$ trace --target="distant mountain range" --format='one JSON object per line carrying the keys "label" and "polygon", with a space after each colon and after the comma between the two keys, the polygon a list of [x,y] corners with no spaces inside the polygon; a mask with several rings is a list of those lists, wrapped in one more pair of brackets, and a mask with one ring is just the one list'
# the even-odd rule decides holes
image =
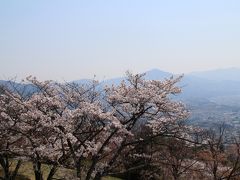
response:
{"label": "distant mountain range", "polygon": [[[234,68],[230,68],[226,69],[222,69],[207,71],[200,72],[196,72],[185,74],[182,80],[179,84],[183,91],[181,95],[178,96],[178,98],[186,102],[198,101],[202,101],[204,100],[220,104],[228,105],[232,103],[235,105],[239,104],[240,107],[240,69]],[[158,69],[152,69],[152,70],[145,72],[145,78],[149,80],[162,80],[169,77],[178,75],[168,72],[162,71]],[[100,82],[101,86],[109,85],[114,84],[116,85],[126,78],[120,77],[118,78],[108,79]],[[91,82],[93,80],[86,79],[82,79],[72,82],[83,84]],[[31,86],[24,84],[17,83],[17,88],[22,88],[27,86],[28,89],[31,89]],[[0,84],[8,84],[11,82],[0,80]]]}
{"label": "distant mountain range", "polygon": [[208,71],[196,72],[190,73],[190,75],[191,75],[202,78],[210,80],[219,81],[240,81],[240,69],[238,68],[229,68],[227,69],[220,69]]}
{"label": "distant mountain range", "polygon": [[[198,101],[202,102],[203,100],[223,105],[230,105],[234,104],[234,106],[238,103],[240,107],[240,69],[234,68],[227,69],[223,69],[208,71],[200,72],[196,72],[185,74],[182,80],[179,84],[182,89],[182,94],[177,97],[185,102],[194,102],[192,101],[198,102]],[[169,77],[174,76],[179,76],[169,72],[162,71],[157,69],[153,69],[146,72],[145,78],[149,80],[162,80]],[[103,85],[115,84],[119,84],[125,77],[119,77],[121,78],[108,79],[100,83]]]}
{"label": "distant mountain range", "polygon": [[[214,126],[215,123],[220,122],[226,122],[233,127],[240,128],[240,69],[234,68],[227,69],[223,69],[185,74],[182,80],[178,84],[182,89],[182,93],[177,96],[172,97],[183,102],[187,105],[187,109],[189,109],[191,114],[188,120],[190,124],[198,125],[201,127],[209,127]],[[169,77],[178,75],[156,69],[152,69],[152,70],[145,72],[145,78],[149,80],[162,80]],[[0,80],[0,84],[9,86],[10,88],[13,83],[15,88],[20,90],[24,89],[27,96],[27,94],[35,92],[36,90],[34,86],[27,84],[15,83],[8,81]],[[113,84],[117,85],[127,77],[120,77],[118,78],[108,79],[101,82],[99,88],[109,85]],[[77,81],[71,81],[79,84],[87,84],[93,81],[89,79],[82,79]]]}

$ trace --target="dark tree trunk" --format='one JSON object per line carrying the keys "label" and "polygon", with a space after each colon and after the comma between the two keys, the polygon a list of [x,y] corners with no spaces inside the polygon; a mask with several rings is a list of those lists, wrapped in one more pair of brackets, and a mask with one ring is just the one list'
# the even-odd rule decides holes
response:
{"label": "dark tree trunk", "polygon": [[101,180],[102,175],[98,172],[95,176],[93,180]]}
{"label": "dark tree trunk", "polygon": [[33,167],[35,176],[35,180],[43,180],[43,178],[41,170],[41,164],[38,160],[37,162],[33,162]]}
{"label": "dark tree trunk", "polygon": [[55,174],[57,170],[57,166],[56,165],[52,166],[52,167],[48,175],[47,180],[52,180],[54,175],[55,175]]}
{"label": "dark tree trunk", "polygon": [[81,159],[79,159],[76,164],[78,165],[76,165],[77,167],[76,166],[77,173],[77,177],[81,180],[82,178],[82,170],[81,163]]}
{"label": "dark tree trunk", "polygon": [[14,180],[15,180],[16,177],[19,169],[22,163],[22,161],[20,160],[18,160],[17,164],[13,172],[12,171],[11,179]]}
{"label": "dark tree trunk", "polygon": [[13,172],[10,171],[10,167],[8,155],[1,155],[0,158],[0,163],[3,170],[3,177],[0,179],[9,180],[15,180],[16,177],[19,169],[21,165],[21,160],[19,160],[18,159],[17,164],[14,170],[13,171]]}

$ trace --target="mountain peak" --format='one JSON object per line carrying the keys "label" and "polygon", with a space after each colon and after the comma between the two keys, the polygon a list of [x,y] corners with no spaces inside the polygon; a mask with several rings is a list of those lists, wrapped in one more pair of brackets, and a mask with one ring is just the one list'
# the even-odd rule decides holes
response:
{"label": "mountain peak", "polygon": [[173,74],[168,72],[163,71],[158,69],[152,69],[150,70],[145,72],[146,74],[145,78],[151,80],[159,80],[171,77]]}
{"label": "mountain peak", "polygon": [[170,73],[156,68],[152,68],[154,69],[151,69],[145,72],[148,73],[165,73],[172,74]]}

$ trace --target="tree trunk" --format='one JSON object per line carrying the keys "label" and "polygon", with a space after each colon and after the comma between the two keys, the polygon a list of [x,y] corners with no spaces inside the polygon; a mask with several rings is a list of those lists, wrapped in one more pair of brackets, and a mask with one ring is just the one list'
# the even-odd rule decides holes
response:
{"label": "tree trunk", "polygon": [[7,180],[9,180],[11,176],[11,174],[10,176],[9,165],[9,161],[7,156],[4,158],[5,162],[4,174],[4,178]]}
{"label": "tree trunk", "polygon": [[19,169],[22,163],[22,161],[20,160],[18,160],[17,164],[13,172],[12,171],[11,180],[15,180],[16,177]]}
{"label": "tree trunk", "polygon": [[21,160],[18,160],[17,164],[13,172],[10,171],[10,167],[8,155],[3,155],[1,156],[0,157],[0,163],[2,167],[3,171],[3,178],[1,179],[8,180],[15,180],[16,177],[19,169],[21,165]]}
{"label": "tree trunk", "polygon": [[43,178],[41,170],[41,164],[38,160],[37,162],[33,162],[33,167],[35,176],[35,180],[43,180]]}
{"label": "tree trunk", "polygon": [[9,169],[9,161],[7,155],[1,155],[0,159],[0,163],[3,169],[3,179],[5,180],[9,180],[11,176]]}
{"label": "tree trunk", "polygon": [[81,159],[82,161],[81,156],[76,163],[77,168],[76,166],[77,175],[78,179],[82,180],[80,179],[82,179],[82,172],[81,161]]}
{"label": "tree trunk", "polygon": [[54,175],[55,175],[55,174],[57,170],[57,166],[55,165],[53,165],[48,175],[47,180],[52,180]]}
{"label": "tree trunk", "polygon": [[98,172],[95,176],[93,180],[101,180],[102,175]]}
{"label": "tree trunk", "polygon": [[95,156],[92,160],[92,164],[89,169],[87,173],[86,180],[90,180],[94,169],[96,165],[98,160],[97,156]]}
{"label": "tree trunk", "polygon": [[179,180],[180,177],[178,169],[174,166],[173,169],[173,173],[172,174],[174,178],[174,180]]}
{"label": "tree trunk", "polygon": [[214,180],[218,180],[217,173],[218,167],[214,161],[213,173],[214,177]]}

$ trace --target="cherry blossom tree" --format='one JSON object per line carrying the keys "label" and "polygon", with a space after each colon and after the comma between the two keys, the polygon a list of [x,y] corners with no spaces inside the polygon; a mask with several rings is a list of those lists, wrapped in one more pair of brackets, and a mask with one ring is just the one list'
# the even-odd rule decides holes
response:
{"label": "cherry blossom tree", "polygon": [[[180,89],[176,85],[182,77],[166,79],[163,81],[145,80],[143,75],[127,73],[127,80],[123,81],[119,86],[107,86],[103,89],[97,88],[97,83],[95,82],[90,85],[60,84],[49,81],[42,82],[32,77],[28,77],[27,81],[35,88],[35,92],[28,96],[20,94],[19,92],[9,89],[4,90],[1,99],[1,140],[6,134],[8,139],[7,150],[19,158],[25,158],[32,161],[36,179],[42,180],[42,162],[52,166],[48,176],[49,180],[53,178],[58,166],[75,167],[79,179],[99,179],[114,172],[123,165],[122,157],[137,146],[154,138],[174,132],[178,121],[185,119],[189,115],[182,103],[172,100],[172,96],[180,93]],[[150,134],[140,138],[136,135],[141,131],[141,128],[148,128],[151,132]]]}
{"label": "cherry blossom tree", "polygon": [[[19,110],[17,106],[14,106],[14,103],[7,97],[2,94],[6,90],[2,87],[1,86],[0,105],[0,156],[0,164],[3,170],[3,179],[15,179],[16,176],[19,169],[21,165],[21,160],[17,160],[17,164],[12,172],[10,170],[10,160],[8,160],[16,155],[13,150],[17,145],[18,140],[17,133],[13,131],[10,131],[10,129],[14,129],[16,119],[20,114],[19,115]],[[12,120],[10,117],[11,115],[13,118]]]}
{"label": "cherry blossom tree", "polygon": [[[172,179],[187,178],[187,176],[195,171],[198,161],[196,157],[196,152],[198,152],[198,142],[194,140],[194,136],[193,132],[197,129],[185,125],[184,121],[179,121],[174,124],[170,125],[169,130],[158,136],[144,141],[143,143],[139,144],[133,149],[127,155],[124,159],[127,172],[123,178],[132,179]],[[138,137],[146,140],[146,133],[150,138],[152,133],[149,129],[145,129],[140,131]]]}
{"label": "cherry blossom tree", "polygon": [[[123,81],[119,86],[106,87],[105,94],[106,108],[120,121],[119,129],[115,129],[107,138],[101,149],[104,149],[107,143],[113,138],[116,133],[122,133],[114,144],[117,144],[109,155],[105,162],[105,166],[102,170],[97,172],[95,178],[97,179],[114,171],[114,166],[121,164],[120,155],[133,148],[138,144],[148,140],[162,135],[169,132],[170,125],[174,126],[176,122],[184,119],[189,115],[182,103],[173,101],[170,97],[181,92],[180,88],[176,87],[176,84],[182,77],[167,79],[163,81],[145,80],[143,75],[135,75],[128,73],[127,81]],[[146,135],[143,139],[137,139],[135,133],[140,126],[150,128],[152,132],[151,136]],[[94,163],[100,160],[104,155],[101,151],[97,151],[97,156],[93,156],[91,167],[95,165]]]}
{"label": "cherry blossom tree", "polygon": [[[23,157],[28,159],[32,161],[36,179],[42,179],[41,165],[44,161],[48,161],[55,164],[55,159],[62,154],[59,148],[60,144],[61,145],[59,136],[60,136],[59,132],[56,127],[57,121],[62,121],[56,115],[55,111],[60,109],[61,104],[54,95],[50,93],[54,91],[53,87],[50,91],[50,82],[47,81],[41,84],[41,89],[36,93],[29,97],[25,96],[25,97],[17,91],[13,91],[9,89],[6,89],[2,96],[3,102],[3,107],[6,108],[2,110],[1,117],[2,122],[7,122],[2,124],[4,129],[6,129],[6,133],[9,139],[14,139],[15,144],[7,142],[7,144],[13,146],[7,151],[14,154],[18,157],[22,158]],[[54,165],[50,171],[48,179],[51,179],[53,175],[56,170],[56,166]],[[28,80],[37,85],[37,80],[28,78]],[[9,102],[5,101],[9,99]]]}

